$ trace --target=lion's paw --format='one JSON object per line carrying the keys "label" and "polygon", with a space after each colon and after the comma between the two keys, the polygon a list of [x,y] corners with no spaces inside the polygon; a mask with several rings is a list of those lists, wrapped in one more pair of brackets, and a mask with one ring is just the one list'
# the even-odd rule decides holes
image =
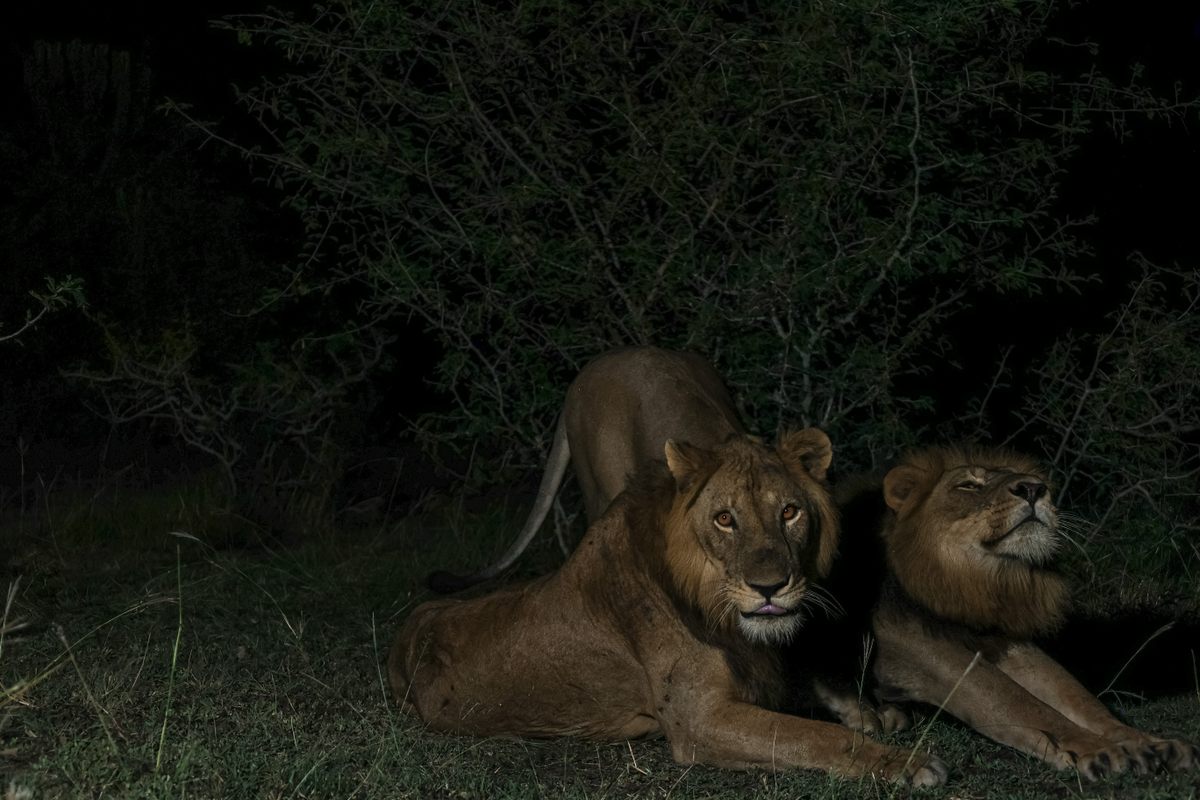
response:
{"label": "lion's paw", "polygon": [[1163,739],[1153,738],[1148,743],[1148,749],[1153,755],[1152,765],[1171,771],[1179,771],[1197,768],[1200,764],[1200,748],[1189,742],[1176,739]]}
{"label": "lion's paw", "polygon": [[832,708],[841,723],[853,730],[872,736],[879,736],[907,729],[911,723],[907,714],[896,705],[886,704],[875,706],[867,700],[859,699],[852,703],[847,703]]}
{"label": "lion's paw", "polygon": [[911,785],[915,787],[931,787],[943,785],[947,779],[949,772],[947,767],[941,759],[933,755],[906,751],[898,751],[898,755],[883,766],[880,771],[885,778],[893,782]]}
{"label": "lion's paw", "polygon": [[878,736],[885,732],[884,723],[876,709],[866,703],[862,703],[853,711],[844,715],[840,719],[843,724],[853,730],[872,736]]}
{"label": "lion's paw", "polygon": [[1072,767],[1081,775],[1089,781],[1096,781],[1108,776],[1122,773],[1132,768],[1143,772],[1147,766],[1139,763],[1139,759],[1122,745],[1113,743],[1082,751],[1069,749],[1064,750],[1065,757],[1063,766]]}
{"label": "lion's paw", "polygon": [[1158,769],[1177,771],[1195,768],[1200,765],[1200,749],[1189,742],[1176,739],[1164,739],[1148,735],[1134,730],[1132,735],[1116,739],[1118,745],[1128,753],[1135,769],[1140,773]]}
{"label": "lion's paw", "polygon": [[911,719],[907,713],[898,706],[890,703],[885,703],[878,706],[876,710],[881,727],[881,733],[885,734],[909,729],[911,725]]}
{"label": "lion's paw", "polygon": [[925,762],[911,775],[911,784],[916,787],[930,787],[943,785],[946,781],[949,773],[946,765],[937,757],[930,755]]}

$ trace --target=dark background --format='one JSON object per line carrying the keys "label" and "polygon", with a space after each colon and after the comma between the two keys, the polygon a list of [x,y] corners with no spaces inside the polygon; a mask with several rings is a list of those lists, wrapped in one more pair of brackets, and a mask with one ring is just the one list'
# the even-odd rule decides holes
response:
{"label": "dark background", "polygon": [[[1140,252],[1156,263],[1193,268],[1200,263],[1199,211],[1200,147],[1186,124],[1129,118],[1122,138],[1092,135],[1066,169],[1068,176],[1058,206],[1070,218],[1094,214],[1099,222],[1085,235],[1093,250],[1095,280],[1073,293],[981,302],[971,313],[952,322],[948,334],[956,342],[972,342],[921,379],[931,384],[935,402],[954,396],[959,380],[985,381],[994,360],[970,358],[971,352],[995,350],[987,331],[1018,328],[1012,360],[1015,378],[996,398],[1002,409],[1030,387],[1022,382],[1023,361],[1034,358],[1038,344],[1065,332],[1103,325],[1104,314],[1124,298],[1130,253]],[[8,131],[18,136],[32,113],[20,72],[37,41],[97,43],[127,50],[145,75],[142,100],[152,109],[169,97],[198,119],[213,122],[220,135],[247,147],[259,142],[262,132],[235,103],[234,85],[246,86],[284,67],[270,48],[240,46],[231,32],[212,28],[210,20],[227,14],[260,14],[268,5],[248,2],[20,4],[7,10],[2,41],[2,74]],[[95,399],[59,371],[104,355],[94,323],[76,310],[62,311],[16,342],[4,345],[6,376],[0,395],[0,482],[13,486],[17,472],[85,476],[141,459],[147,481],[163,471],[205,462],[163,427],[115,428],[84,406]],[[153,109],[157,135],[168,143],[201,209],[222,206],[238,226],[250,272],[239,272],[239,286],[249,294],[277,279],[278,267],[297,259],[303,234],[297,218],[261,169],[221,142],[188,130],[177,113]],[[1147,4],[1134,11],[1121,2],[1088,3],[1056,18],[1051,36],[1098,42],[1102,68],[1120,76],[1135,62],[1144,65],[1143,84],[1161,96],[1188,98],[1200,94],[1200,15],[1181,4]],[[371,448],[407,448],[405,429],[395,421],[438,409],[446,399],[430,388],[427,380],[440,351],[418,323],[399,324],[396,347],[408,356],[399,371],[382,365],[359,409],[371,427]],[[117,326],[135,326],[162,305],[156,298],[188,293],[187,275],[114,279],[122,270],[101,250],[85,252],[72,245],[78,259],[66,270],[83,278],[91,313]],[[24,290],[41,277],[21,269],[22,252],[6,247],[5,330],[18,321]],[[1033,52],[1033,65],[1070,71],[1075,64],[1037,62],[1064,56],[1060,47]],[[253,341],[230,341],[219,357],[234,361]],[[86,161],[74,165],[80,185],[92,180]],[[271,7],[304,14],[307,3],[273,3]],[[231,306],[254,304],[253,296],[222,298]],[[57,230],[45,238],[71,242],[72,230]],[[199,216],[185,208],[178,219],[182,227]],[[141,143],[149,153],[158,145],[152,141]]]}
{"label": "dark background", "polygon": [[[47,276],[82,278],[86,307],[59,308],[18,339],[0,342],[0,573],[13,609],[4,608],[0,774],[26,772],[43,795],[339,796],[391,790],[411,797],[513,792],[780,792],[765,777],[669,767],[661,742],[600,748],[454,741],[402,720],[376,680],[387,638],[425,593],[424,578],[434,569],[471,570],[503,550],[529,502],[556,409],[573,371],[603,346],[631,339],[596,327],[504,361],[516,403],[508,430],[492,416],[470,419],[447,390],[446,357],[456,353],[436,327],[394,305],[379,327],[390,337],[363,378],[333,399],[317,436],[292,435],[285,425],[313,419],[287,402],[316,395],[340,364],[335,339],[312,344],[305,335],[363,318],[352,313],[378,284],[279,299],[274,293],[294,279],[329,275],[344,250],[314,254],[311,205],[326,200],[261,154],[289,150],[274,142],[238,93],[325,63],[291,63],[265,38],[247,44],[209,21],[227,14],[264,14],[260,1],[8,3],[0,13],[0,336],[17,329]],[[971,434],[970,407],[1010,347],[1006,372],[976,433],[1051,459],[1064,426],[1023,426],[1030,399],[1047,398],[1046,412],[1075,406],[1071,369],[1043,371],[1053,344],[1076,337],[1084,371],[1113,317],[1129,300],[1140,252],[1170,283],[1155,300],[1169,313],[1184,306],[1180,285],[1200,287],[1200,113],[1125,115],[1121,136],[1097,119],[1063,170],[1051,216],[1097,221],[1080,235],[1090,252],[1068,256],[1073,288],[1039,278],[1033,292],[971,280],[985,254],[955,231],[968,257],[935,271],[933,257],[913,259],[914,280],[897,279],[890,300],[969,285],[966,306],[940,320],[907,363],[921,367],[885,373],[895,404],[880,401],[833,431],[837,468],[878,467],[912,443]],[[1078,470],[1061,530],[1081,547],[1063,546],[1064,568],[1075,581],[1079,606],[1047,649],[1103,700],[1124,709],[1131,692],[1180,697],[1131,711],[1139,726],[1193,734],[1200,597],[1200,341],[1165,341],[1163,363],[1128,364],[1123,350],[1101,363],[1113,381],[1096,385],[1115,413],[1088,415],[1055,476]],[[1077,76],[1094,65],[1119,86],[1142,64],[1139,86],[1160,98],[1200,98],[1200,8],[1186,3],[1064,2],[1038,45],[1017,51],[1028,69]],[[848,266],[869,277],[894,242],[912,166],[903,147],[912,115],[895,111],[904,58],[880,41],[879,27],[836,21],[877,49],[857,62],[878,74],[844,93],[870,111],[859,129],[893,136],[882,171],[863,170],[881,188],[860,210],[885,247],[865,248]],[[762,387],[778,365],[770,333],[738,351],[749,338],[735,323],[722,350],[713,333],[724,335],[719,303],[671,304],[650,325],[674,347],[692,315],[713,314],[694,348],[715,360],[750,426],[763,433],[798,422]],[[971,795],[1074,796],[1075,777],[1029,768],[1014,754],[934,728],[929,745],[965,759],[954,778]],[[722,264],[719,254],[696,272],[775,278],[749,261],[787,254],[794,274],[779,279],[796,297],[812,296],[786,281],[815,264],[830,263],[822,232],[796,248],[738,248],[754,229],[744,215],[682,260],[682,273],[705,257],[704,245],[749,257]],[[487,237],[512,222],[503,213],[523,206],[510,163],[442,161],[463,186],[491,177],[510,206],[478,217]],[[1012,116],[976,101],[963,131],[943,116],[939,133],[968,139],[986,127],[978,152],[997,154],[1018,136]],[[948,36],[965,51],[938,54],[934,33],[918,31],[912,47],[960,66],[974,58],[995,69],[997,45],[960,20]],[[464,9],[506,14],[504,3],[380,3],[404,20],[459,11],[444,29],[462,34]],[[570,247],[571,225],[546,223],[534,259],[568,261],[587,249]],[[887,328],[891,307],[823,350],[822,380],[855,341]],[[622,144],[589,155],[628,170],[585,185],[600,195],[637,182]],[[544,532],[508,581],[561,563],[554,537]],[[785,118],[772,144],[821,142],[820,117]],[[1111,427],[1138,427],[1151,404],[1183,405],[1145,442]],[[335,123],[354,116],[359,95],[323,83]],[[402,152],[408,120],[372,119],[373,134]],[[809,9],[753,1],[711,4],[740,23],[760,9]],[[1105,791],[1165,795],[1157,778],[1128,777]],[[636,273],[662,252],[627,240],[625,268]],[[109,397],[104,379],[122,364],[148,371]],[[816,174],[848,159],[836,149],[804,164],[805,152],[784,154]],[[664,35],[645,60],[706,49]],[[453,92],[429,92],[479,145]],[[55,75],[60,56],[96,57],[97,70]],[[369,217],[349,220],[342,232],[369,238],[389,224]],[[717,91],[711,110],[730,104],[726,131],[754,113]],[[464,366],[462,388],[473,411],[480,361]],[[956,72],[924,72],[932,91],[948,93]],[[403,182],[383,186],[382,199],[406,211]],[[999,194],[998,207],[1020,213],[1029,193]],[[505,303],[552,315],[566,291],[545,302]],[[203,421],[233,409],[219,434],[205,439]],[[310,19],[308,2],[275,2],[269,6]],[[374,146],[352,141],[337,155],[352,161]],[[519,25],[518,51],[545,32]],[[834,18],[852,4],[809,4]],[[440,438],[466,442],[466,449],[430,449]],[[935,8],[933,0],[892,3],[892,8]],[[761,72],[743,71],[759,89],[777,54]],[[841,195],[813,178],[818,199]],[[1193,317],[1166,331],[1200,331]],[[440,424],[420,429],[423,414],[440,415]],[[497,247],[504,264],[523,254]],[[128,70],[107,71],[128,52]],[[922,236],[944,222],[930,214]],[[98,128],[126,123],[118,137]]]}

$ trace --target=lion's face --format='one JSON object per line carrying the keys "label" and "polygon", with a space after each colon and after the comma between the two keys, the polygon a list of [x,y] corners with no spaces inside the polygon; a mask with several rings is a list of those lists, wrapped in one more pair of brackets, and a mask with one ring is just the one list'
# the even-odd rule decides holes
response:
{"label": "lion's face", "polygon": [[[711,625],[734,625],[743,636],[755,642],[783,642],[802,626],[808,606],[822,603],[811,582],[828,571],[828,561],[836,544],[837,529],[829,495],[809,468],[817,469],[821,478],[828,463],[828,440],[818,431],[808,430],[787,437],[776,451],[745,438],[734,439],[712,452],[668,441],[666,459],[680,491],[673,525],[684,528],[689,535],[675,537],[678,546],[669,554],[673,571],[687,578]],[[800,457],[797,437],[802,433],[811,444],[819,433],[825,452],[817,465]],[[811,447],[802,450],[811,457]]]}
{"label": "lion's face", "polygon": [[1044,471],[1031,460],[1002,450],[934,449],[912,454],[884,477],[884,499],[895,515],[886,535],[889,562],[900,583],[912,596],[942,615],[981,627],[1027,627],[1033,632],[1057,623],[1066,594],[1060,579],[1046,568],[1061,543],[1049,481]]}
{"label": "lion's face", "polygon": [[945,465],[940,473],[925,474],[915,465],[903,465],[891,471],[885,480],[885,497],[904,528],[925,528],[936,524],[939,533],[937,547],[945,558],[971,560],[983,564],[994,558],[1015,559],[1035,565],[1047,563],[1058,548],[1057,513],[1052,501],[1048,479],[1043,473],[1025,464],[987,463],[974,462]]}

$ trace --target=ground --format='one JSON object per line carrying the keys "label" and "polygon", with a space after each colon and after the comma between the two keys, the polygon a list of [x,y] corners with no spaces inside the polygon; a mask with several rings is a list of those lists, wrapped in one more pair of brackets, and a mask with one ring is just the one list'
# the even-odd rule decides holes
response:
{"label": "ground", "polygon": [[[390,701],[383,664],[388,643],[405,614],[427,596],[420,579],[431,567],[479,563],[486,554],[470,550],[482,527],[513,523],[442,510],[386,527],[313,536],[307,543],[283,546],[213,535],[210,529],[156,523],[152,514],[139,515],[132,531],[92,513],[0,528],[0,539],[14,545],[0,560],[12,592],[0,652],[0,786],[4,800],[27,797],[395,798],[885,798],[910,794],[867,781],[844,781],[813,773],[738,772],[673,764],[665,742],[518,741],[447,736],[427,731]],[[944,798],[1131,798],[1183,800],[1200,797],[1200,774],[1123,776],[1091,785],[992,743],[929,710],[916,730],[889,738],[899,745],[932,750],[952,767],[947,786],[916,795]],[[1200,681],[1164,697],[1105,696],[1137,725],[1200,741]],[[526,570],[549,568],[557,557],[548,541]]]}

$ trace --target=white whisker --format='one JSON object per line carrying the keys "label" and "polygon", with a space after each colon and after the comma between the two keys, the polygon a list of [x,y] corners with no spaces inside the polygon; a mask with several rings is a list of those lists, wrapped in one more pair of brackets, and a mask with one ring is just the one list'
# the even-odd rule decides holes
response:
{"label": "white whisker", "polygon": [[801,604],[809,603],[825,612],[830,618],[835,619],[845,616],[845,609],[835,596],[826,588],[817,584],[813,584],[808,587]]}
{"label": "white whisker", "polygon": [[736,610],[736,606],[731,597],[728,586],[722,586],[712,594],[712,601],[706,615],[710,621],[707,632],[711,634],[723,627],[732,612]]}
{"label": "white whisker", "polygon": [[1091,558],[1076,535],[1080,532],[1076,531],[1069,532],[1066,528],[1060,524],[1056,530],[1057,536],[1064,540],[1075,548],[1090,562]]}

